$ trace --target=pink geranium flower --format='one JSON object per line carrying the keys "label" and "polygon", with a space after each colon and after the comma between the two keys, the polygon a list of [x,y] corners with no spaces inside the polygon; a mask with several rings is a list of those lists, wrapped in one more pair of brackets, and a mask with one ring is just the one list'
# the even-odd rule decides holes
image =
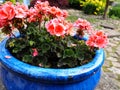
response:
{"label": "pink geranium flower", "polygon": [[13,18],[15,15],[15,11],[14,7],[11,3],[7,3],[3,5],[2,5],[0,9],[0,19],[3,20],[4,19],[5,20],[9,20],[13,19]]}
{"label": "pink geranium flower", "polygon": [[55,14],[56,17],[62,17],[63,16],[63,12],[59,9],[57,9],[57,12]]}
{"label": "pink geranium flower", "polygon": [[62,17],[66,18],[68,15],[67,11],[65,10],[60,10],[59,8],[55,7],[49,7],[48,13],[49,11],[50,15],[51,13],[53,17]]}
{"label": "pink geranium flower", "polygon": [[37,12],[42,12],[43,14],[47,13],[49,9],[49,5],[48,1],[43,2],[39,1],[37,1],[34,7],[35,8]]}
{"label": "pink geranium flower", "polygon": [[35,22],[37,19],[38,12],[33,8],[30,8],[28,14],[28,20],[27,18],[28,22]]}
{"label": "pink geranium flower", "polygon": [[93,47],[104,48],[107,44],[108,42],[107,35],[105,35],[103,31],[98,31],[96,32],[90,36],[88,40],[86,42],[87,45]]}
{"label": "pink geranium flower", "polygon": [[55,35],[58,36],[62,36],[66,33],[65,30],[65,26],[63,24],[59,23],[57,25],[56,23],[55,30]]}
{"label": "pink geranium flower", "polygon": [[66,28],[64,24],[61,20],[62,19],[58,19],[56,18],[52,20],[47,23],[46,26],[47,30],[51,35],[62,36],[66,33]]}
{"label": "pink geranium flower", "polygon": [[77,18],[79,19],[75,21],[74,26],[81,30],[88,30],[88,31],[92,29],[92,28],[89,22],[86,20],[79,18]]}
{"label": "pink geranium flower", "polygon": [[6,20],[2,19],[0,21],[0,28],[3,27],[8,24]]}
{"label": "pink geranium flower", "polygon": [[15,7],[15,10],[16,16],[14,17],[19,18],[26,18],[27,16],[28,11],[28,7],[26,5],[22,4],[22,5],[19,3],[17,3]]}
{"label": "pink geranium flower", "polygon": [[52,14],[56,14],[57,10],[57,8],[55,7],[50,7],[49,12]]}
{"label": "pink geranium flower", "polygon": [[62,10],[64,11],[61,13],[63,13],[63,17],[65,17],[65,19],[68,15],[68,12],[66,10]]}
{"label": "pink geranium flower", "polygon": [[36,48],[31,49],[33,50],[32,56],[34,56],[34,57],[38,55],[38,52]]}
{"label": "pink geranium flower", "polygon": [[47,23],[46,26],[47,30],[51,35],[55,35],[55,30],[54,32],[55,28],[54,23],[51,21]]}

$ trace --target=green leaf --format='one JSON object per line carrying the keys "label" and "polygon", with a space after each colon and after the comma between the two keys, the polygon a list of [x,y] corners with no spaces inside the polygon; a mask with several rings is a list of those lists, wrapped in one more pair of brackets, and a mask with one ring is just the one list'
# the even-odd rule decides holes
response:
{"label": "green leaf", "polygon": [[13,41],[9,42],[9,47],[14,47],[15,45]]}
{"label": "green leaf", "polygon": [[63,58],[69,57],[73,57],[74,55],[74,51],[71,49],[65,49],[64,53]]}
{"label": "green leaf", "polygon": [[32,63],[32,56],[30,55],[24,55],[22,59],[24,62],[28,63]]}
{"label": "green leaf", "polygon": [[32,45],[36,42],[32,41],[29,41],[30,46],[34,46]]}
{"label": "green leaf", "polygon": [[77,60],[73,58],[64,58],[66,59],[62,59],[58,62],[57,66],[60,67],[65,67],[63,68],[68,67],[66,68],[71,67],[75,67],[77,64]]}
{"label": "green leaf", "polygon": [[15,48],[11,51],[14,53],[16,53],[20,51],[19,48]]}
{"label": "green leaf", "polygon": [[83,59],[84,61],[84,55],[79,55],[78,60],[82,61]]}
{"label": "green leaf", "polygon": [[46,53],[50,48],[50,45],[46,43],[41,45],[42,53]]}

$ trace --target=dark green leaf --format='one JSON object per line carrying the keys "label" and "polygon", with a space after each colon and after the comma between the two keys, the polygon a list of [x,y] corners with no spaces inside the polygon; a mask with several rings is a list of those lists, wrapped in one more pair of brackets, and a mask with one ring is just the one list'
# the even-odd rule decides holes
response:
{"label": "dark green leaf", "polygon": [[69,57],[73,57],[74,55],[74,51],[71,49],[65,49],[64,53],[63,58]]}
{"label": "dark green leaf", "polygon": [[46,53],[50,48],[49,44],[45,43],[41,45],[42,53]]}
{"label": "dark green leaf", "polygon": [[24,55],[22,59],[24,62],[28,63],[32,63],[32,56],[30,55]]}

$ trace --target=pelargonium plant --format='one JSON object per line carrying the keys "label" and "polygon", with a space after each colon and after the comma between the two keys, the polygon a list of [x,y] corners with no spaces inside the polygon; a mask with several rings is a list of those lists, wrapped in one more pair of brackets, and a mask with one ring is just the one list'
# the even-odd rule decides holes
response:
{"label": "pelargonium plant", "polygon": [[[50,68],[69,68],[83,65],[88,63],[94,58],[96,50],[101,49],[99,48],[104,48],[108,42],[107,36],[103,31],[99,30],[94,30],[88,21],[80,18],[73,23],[69,21],[66,20],[66,19],[68,15],[67,11],[59,9],[60,8],[55,7],[51,7],[47,1],[45,2],[37,1],[35,5],[34,6],[29,8],[23,4],[18,3],[14,4],[10,3],[12,2],[7,2],[1,5],[0,8],[0,27],[2,32],[7,35],[9,39],[8,40],[6,44],[6,47],[13,56],[22,61],[29,64],[41,67]],[[87,33],[88,39],[84,40],[84,38],[83,38]],[[17,37],[16,32],[16,31],[20,33]],[[7,57],[5,58],[9,58],[11,57]]]}

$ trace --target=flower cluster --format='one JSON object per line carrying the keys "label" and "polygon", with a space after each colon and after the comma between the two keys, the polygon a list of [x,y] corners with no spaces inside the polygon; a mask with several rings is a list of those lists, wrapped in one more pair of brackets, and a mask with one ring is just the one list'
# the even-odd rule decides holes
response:
{"label": "flower cluster", "polygon": [[[6,46],[12,54],[13,55],[20,60],[27,63],[38,66],[43,67],[62,68],[66,68],[79,66],[87,63],[91,61],[94,56],[97,49],[104,48],[108,42],[107,36],[105,35],[103,31],[94,31],[90,23],[86,20],[80,18],[73,23],[70,23],[72,22],[66,20],[66,19],[68,15],[67,11],[58,8],[54,6],[52,8],[47,1],[45,2],[37,1],[33,8],[32,7],[28,8],[28,7],[24,5],[19,3],[13,4],[10,2],[5,2],[7,3],[1,5],[0,8],[0,27],[3,33],[7,34],[9,37]],[[87,33],[89,37],[88,37],[87,41],[81,40],[83,36]],[[16,36],[17,35],[13,32],[17,29],[20,35]],[[74,38],[72,37],[76,36],[79,38]],[[14,38],[12,37],[10,36],[14,36]]]}
{"label": "flower cluster", "polygon": [[93,33],[89,38],[88,42],[87,40],[86,43],[86,44],[90,46],[91,47],[95,47],[104,48],[108,42],[107,40],[107,36],[101,31],[100,31]]}
{"label": "flower cluster", "polygon": [[64,17],[63,19],[61,18],[56,18],[51,20],[46,24],[46,28],[48,32],[52,35],[60,36],[64,36],[65,34],[69,34],[70,32],[69,33],[70,29],[70,28],[72,24],[64,21]]}
{"label": "flower cluster", "polygon": [[47,1],[45,2],[40,2],[40,1],[36,3],[34,7],[34,8],[27,9],[29,8],[23,4],[17,3],[15,4],[17,5],[13,5],[12,2],[8,2],[1,6],[0,7],[0,18],[1,22],[0,24],[0,28],[6,26],[8,26],[18,28],[19,25],[17,24],[15,27],[14,23],[16,23],[12,21],[14,21],[13,19],[27,19],[27,21],[25,21],[21,20],[23,21],[23,23],[19,22],[22,24],[25,22],[36,22],[37,20],[41,21],[45,19],[45,18],[49,18],[62,17],[67,17],[67,13],[68,14],[65,10],[61,10],[58,8],[54,7],[50,7],[48,2]]}
{"label": "flower cluster", "polygon": [[25,5],[20,5],[18,2],[15,7],[11,2],[8,2],[4,4],[5,5],[0,6],[0,18],[1,22],[5,22],[4,23],[0,23],[0,27],[3,27],[9,25],[9,27],[12,23],[12,20],[15,18],[26,18],[27,17],[27,13],[28,9]]}
{"label": "flower cluster", "polygon": [[81,2],[80,6],[83,7],[84,12],[87,14],[93,14],[98,15],[102,13],[103,13],[105,6],[106,1],[105,3],[106,0],[86,0],[84,1],[85,0],[81,1]]}

